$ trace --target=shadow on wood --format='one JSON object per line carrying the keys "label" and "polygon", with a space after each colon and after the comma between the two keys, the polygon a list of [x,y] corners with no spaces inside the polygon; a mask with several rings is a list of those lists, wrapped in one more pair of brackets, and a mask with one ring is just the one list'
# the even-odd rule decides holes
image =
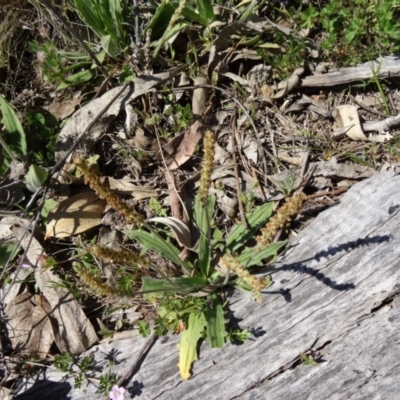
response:
{"label": "shadow on wood", "polygon": [[[247,295],[237,292],[231,297],[230,310],[242,328],[249,328],[255,335],[240,347],[230,344],[221,350],[211,349],[203,344],[198,361],[194,364],[192,380],[181,382],[178,371],[178,336],[163,337],[156,342],[128,387],[125,398],[154,399],[291,399],[339,399],[398,398],[400,391],[400,304],[398,295],[400,291],[400,176],[381,174],[355,185],[343,197],[340,203],[323,212],[306,228],[301,232],[272,270],[274,284],[265,294],[263,304],[250,302]],[[114,350],[118,363],[113,368],[113,372],[123,374],[139,350],[143,339],[138,337],[95,346],[91,351],[102,364],[106,366],[106,355]],[[89,384],[86,395],[82,390],[73,389],[61,399],[98,399],[94,386]],[[302,354],[311,354],[316,358],[317,366],[304,365],[300,358]],[[49,367],[47,379],[62,381],[62,374]],[[44,399],[38,390],[30,399]]]}

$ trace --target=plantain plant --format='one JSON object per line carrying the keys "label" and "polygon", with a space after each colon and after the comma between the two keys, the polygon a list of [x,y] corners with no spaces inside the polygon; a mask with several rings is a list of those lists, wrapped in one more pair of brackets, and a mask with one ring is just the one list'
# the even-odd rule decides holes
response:
{"label": "plantain plant", "polygon": [[[141,244],[143,250],[141,254],[125,251],[117,251],[97,245],[89,247],[89,253],[96,257],[106,260],[112,260],[130,266],[132,280],[127,279],[126,271],[116,274],[117,286],[105,282],[103,278],[86,264],[76,263],[75,267],[83,282],[97,294],[102,296],[131,295],[141,295],[146,300],[159,302],[159,317],[156,321],[157,333],[161,334],[166,330],[181,331],[179,368],[182,379],[189,379],[191,365],[197,357],[197,347],[200,340],[207,340],[213,348],[220,348],[224,346],[228,336],[221,295],[225,286],[235,286],[250,290],[255,299],[261,303],[261,291],[272,284],[270,277],[255,277],[248,269],[262,264],[264,259],[273,259],[286,242],[271,243],[277,232],[302,207],[303,195],[297,195],[287,199],[285,204],[271,217],[274,203],[265,203],[247,215],[247,228],[240,223],[232,230],[226,239],[223,248],[213,246],[213,216],[215,211],[216,197],[209,193],[214,156],[215,139],[212,131],[207,131],[204,140],[204,156],[199,189],[194,202],[193,213],[193,221],[198,231],[198,243],[191,248],[192,257],[186,260],[181,260],[179,248],[159,231],[103,184],[99,175],[88,162],[79,157],[75,162],[77,167],[93,190],[111,206],[122,214],[135,228],[122,231],[131,239]],[[170,261],[176,268],[172,277],[152,263],[146,255],[149,250]],[[190,236],[190,231],[183,223],[172,218],[154,218],[158,222],[167,222],[177,234],[178,241],[182,243],[185,236]],[[135,289],[138,277],[142,281],[140,291]],[[121,286],[121,279],[131,284]],[[247,242],[253,242],[251,247],[245,247]],[[254,237],[258,230],[262,230],[259,236]]]}

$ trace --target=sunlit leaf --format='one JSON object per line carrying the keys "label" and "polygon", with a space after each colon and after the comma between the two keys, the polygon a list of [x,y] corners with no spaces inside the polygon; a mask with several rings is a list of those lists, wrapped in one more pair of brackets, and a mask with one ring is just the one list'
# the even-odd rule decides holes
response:
{"label": "sunlit leaf", "polygon": [[207,337],[209,341],[212,348],[222,348],[225,343],[226,332],[225,327],[225,322],[223,309],[217,294],[209,295],[209,300],[205,314],[207,326]]}
{"label": "sunlit leaf", "polygon": [[179,293],[189,293],[200,289],[206,285],[206,280],[202,278],[198,277],[169,278],[169,280],[163,279],[159,279],[148,277],[143,277],[142,282],[142,286],[141,290],[144,292],[150,292],[144,294],[144,298],[149,298],[153,296],[169,295]]}
{"label": "sunlit leaf", "polygon": [[25,179],[26,188],[31,191],[34,192],[39,189],[46,180],[48,176],[48,172],[42,168],[34,164],[32,164],[29,168],[28,172]]}
{"label": "sunlit leaf", "polygon": [[19,154],[23,155],[27,155],[27,146],[25,134],[24,130],[18,117],[14,110],[1,94],[0,97],[0,112],[2,116],[2,122],[7,132],[9,143]]}
{"label": "sunlit leaf", "polygon": [[176,264],[181,264],[182,262],[179,257],[180,251],[174,245],[170,243],[158,236],[153,233],[148,232],[143,230],[124,230],[123,233],[127,235],[131,239],[138,241],[144,248],[146,250],[151,250],[164,257]]}
{"label": "sunlit leaf", "polygon": [[69,87],[75,85],[81,84],[89,81],[94,78],[96,74],[94,70],[89,69],[85,69],[85,70],[79,72],[68,77],[65,81],[60,83],[57,88],[56,90],[61,90]]}
{"label": "sunlit leaf", "polygon": [[190,371],[192,363],[197,359],[197,345],[199,340],[201,339],[203,330],[204,330],[205,322],[203,313],[190,313],[188,323],[181,335],[179,346],[180,353],[179,366],[180,373],[183,380],[189,379],[191,375]]}
{"label": "sunlit leaf", "polygon": [[102,217],[106,204],[104,200],[99,199],[97,195],[93,192],[82,192],[78,194],[60,202],[56,208],[49,212],[46,227],[46,237],[56,237],[61,238],[70,236],[85,232],[90,229],[101,224],[102,222]]}
{"label": "sunlit leaf", "polygon": [[283,241],[281,242],[272,243],[266,247],[268,248],[258,251],[256,247],[250,248],[246,248],[237,258],[239,262],[247,268],[253,266],[257,265],[261,265],[262,261],[263,260],[270,257],[276,257],[279,250],[287,244],[287,241]]}
{"label": "sunlit leaf", "polygon": [[211,233],[211,223],[213,216],[215,207],[216,197],[213,195],[209,195],[208,200],[207,206],[205,207],[202,201],[196,197],[194,208],[194,213],[195,221],[200,232],[199,244],[198,247],[199,263],[199,267],[203,277],[207,277],[209,272],[211,260],[211,247],[210,243]]}
{"label": "sunlit leaf", "polygon": [[226,244],[227,248],[232,252],[236,251],[241,247],[251,238],[252,238],[257,231],[266,224],[272,214],[274,203],[266,203],[261,206],[256,208],[253,212],[246,215],[246,219],[248,224],[248,229],[245,228],[243,224],[239,223],[232,231],[227,239]]}

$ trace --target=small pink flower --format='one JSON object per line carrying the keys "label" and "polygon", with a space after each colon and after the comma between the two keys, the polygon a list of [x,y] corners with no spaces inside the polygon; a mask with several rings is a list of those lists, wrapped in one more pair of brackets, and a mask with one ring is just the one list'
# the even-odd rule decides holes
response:
{"label": "small pink flower", "polygon": [[30,267],[30,264],[28,260],[21,255],[21,256],[18,257],[17,261],[17,265],[20,265],[20,267],[25,269]]}
{"label": "small pink flower", "polygon": [[110,400],[122,400],[124,399],[124,395],[125,389],[122,387],[118,387],[118,385],[114,385],[109,393]]}

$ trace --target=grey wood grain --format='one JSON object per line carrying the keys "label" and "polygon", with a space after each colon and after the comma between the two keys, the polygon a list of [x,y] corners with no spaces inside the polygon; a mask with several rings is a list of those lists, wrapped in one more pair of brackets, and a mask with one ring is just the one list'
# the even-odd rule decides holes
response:
{"label": "grey wood grain", "polygon": [[[178,373],[178,338],[174,336],[159,339],[151,349],[129,386],[127,398],[154,399],[371,399],[400,398],[400,307],[396,296],[400,291],[400,176],[380,174],[355,185],[344,195],[339,203],[320,214],[312,223],[301,232],[271,271],[275,284],[265,293],[263,304],[250,302],[247,295],[237,292],[232,294],[229,313],[237,320],[240,327],[251,329],[254,334],[252,339],[241,345],[228,344],[223,350],[211,349],[206,345],[201,346],[200,358],[194,365],[192,378],[182,383]],[[106,364],[105,355],[114,350],[120,363],[113,370],[122,374],[141,347],[142,339],[138,337],[92,348],[101,366]],[[92,384],[85,393],[81,390],[72,389],[64,396],[47,398],[74,399],[99,399]],[[317,366],[308,366],[299,362],[300,355],[313,350],[319,357]],[[46,386],[46,382],[61,382],[62,375],[49,367],[42,385]],[[51,392],[36,390],[40,396],[21,394],[18,399],[47,399],[43,394]],[[34,382],[25,382],[26,388]]]}
{"label": "grey wood grain", "polygon": [[392,56],[383,57],[376,61],[371,61],[355,67],[340,68],[340,70],[331,72],[324,74],[313,75],[305,77],[301,82],[301,87],[327,87],[346,84],[358,81],[368,80],[374,77],[374,73],[380,79],[394,78],[400,76],[400,59],[398,55],[390,55]]}

